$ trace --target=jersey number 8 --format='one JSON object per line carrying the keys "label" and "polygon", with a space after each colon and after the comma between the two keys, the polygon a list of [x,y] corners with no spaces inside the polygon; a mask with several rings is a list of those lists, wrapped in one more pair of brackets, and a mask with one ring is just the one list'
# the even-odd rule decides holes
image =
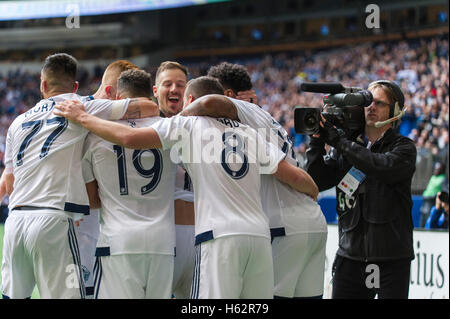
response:
{"label": "jersey number 8", "polygon": [[[226,173],[234,179],[240,179],[244,177],[248,173],[249,167],[248,159],[244,152],[245,150],[245,146],[243,141],[241,137],[237,134],[233,132],[225,132],[222,136],[222,140],[225,147],[222,152],[221,157],[221,164]],[[237,155],[242,159],[242,164],[240,168],[236,170],[232,169],[228,160],[230,156],[234,156]]]}

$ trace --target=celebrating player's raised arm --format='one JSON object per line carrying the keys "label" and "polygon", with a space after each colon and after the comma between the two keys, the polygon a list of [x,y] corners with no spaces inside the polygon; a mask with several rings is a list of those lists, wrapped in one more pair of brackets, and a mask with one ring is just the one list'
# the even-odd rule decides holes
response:
{"label": "celebrating player's raised arm", "polygon": [[287,184],[296,190],[300,192],[308,195],[316,200],[319,193],[318,187],[314,181],[309,174],[302,169],[294,166],[284,160],[279,163],[277,171],[272,175],[282,182]]}
{"label": "celebrating player's raised arm", "polygon": [[95,134],[106,140],[125,147],[133,149],[146,149],[161,148],[162,145],[158,135],[154,129],[150,128],[133,128],[117,123],[101,119],[93,115],[86,113],[84,109],[83,104],[77,101],[63,101],[55,106],[54,114],[65,117],[71,121],[79,124]]}

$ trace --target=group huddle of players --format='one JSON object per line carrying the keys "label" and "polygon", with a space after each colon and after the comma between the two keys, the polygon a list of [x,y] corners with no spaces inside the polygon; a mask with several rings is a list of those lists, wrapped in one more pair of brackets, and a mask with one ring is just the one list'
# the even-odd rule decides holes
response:
{"label": "group huddle of players", "polygon": [[[100,88],[93,96],[83,97],[76,94],[78,84],[76,80],[77,61],[67,53],[48,56],[41,71],[42,100],[12,123],[8,131],[5,156],[5,170],[1,179],[0,196],[10,195],[10,213],[6,223],[2,269],[2,293],[4,298],[29,298],[36,283],[42,298],[284,298],[322,298],[327,224],[317,202],[318,188],[310,176],[298,165],[288,133],[270,115],[259,107],[247,71],[240,65],[224,63],[211,67],[207,75],[188,81],[188,69],[175,61],[163,62],[158,68],[153,86],[150,74],[127,61],[120,60],[110,64],[105,71]],[[190,146],[204,148],[209,143],[196,135],[209,129],[218,131],[223,149],[214,161],[194,163],[183,159]],[[265,140],[269,164],[261,162],[250,145],[258,142],[242,132],[255,130],[254,137]],[[187,142],[173,133],[181,129],[189,133]],[[268,136],[260,136],[256,131],[265,128]],[[179,161],[173,161],[175,152]]]}

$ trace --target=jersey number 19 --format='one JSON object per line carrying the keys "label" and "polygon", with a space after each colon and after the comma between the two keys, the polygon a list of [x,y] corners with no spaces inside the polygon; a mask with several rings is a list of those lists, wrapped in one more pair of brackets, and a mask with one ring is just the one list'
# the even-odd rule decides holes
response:
{"label": "jersey number 19", "polygon": [[[156,149],[147,149],[143,150],[133,150],[132,160],[134,167],[139,175],[147,179],[151,179],[149,183],[141,187],[140,191],[142,195],[148,194],[154,190],[158,185],[160,180],[163,167],[162,159],[162,155],[160,151]],[[125,151],[124,147],[118,145],[114,145],[113,147],[117,157],[118,173],[119,179],[120,195],[128,195],[128,188],[127,171]],[[154,158],[154,163],[151,168],[147,169],[142,165],[142,156],[145,152],[149,152],[153,154]]]}

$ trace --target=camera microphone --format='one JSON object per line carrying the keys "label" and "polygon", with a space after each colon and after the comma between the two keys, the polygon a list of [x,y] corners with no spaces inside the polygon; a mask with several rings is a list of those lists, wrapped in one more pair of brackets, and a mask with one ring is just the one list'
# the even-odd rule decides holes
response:
{"label": "camera microphone", "polygon": [[362,90],[356,93],[347,93],[349,94],[341,93],[335,94],[327,96],[323,99],[326,104],[334,105],[339,106],[361,106],[366,107],[370,105],[373,101],[373,97],[371,92],[367,90]]}
{"label": "camera microphone", "polygon": [[307,82],[303,82],[300,87],[302,91],[316,93],[325,93],[332,94],[341,93],[345,91],[345,88],[339,83],[323,83]]}

